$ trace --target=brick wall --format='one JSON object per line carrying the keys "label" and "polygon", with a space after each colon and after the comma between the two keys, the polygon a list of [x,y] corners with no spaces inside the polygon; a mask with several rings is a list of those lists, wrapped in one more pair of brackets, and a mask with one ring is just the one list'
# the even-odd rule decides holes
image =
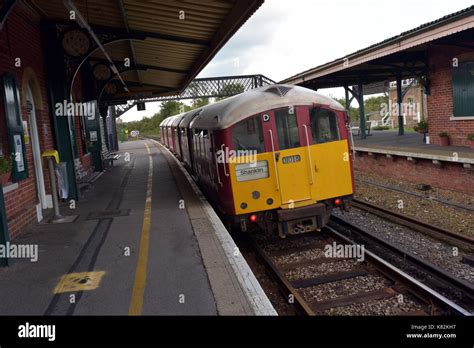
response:
{"label": "brick wall", "polygon": [[388,177],[399,180],[417,184],[423,183],[436,187],[474,195],[474,170],[468,170],[458,163],[447,163],[443,162],[443,167],[435,166],[431,160],[419,160],[415,164],[403,157],[398,157],[393,161],[383,156],[368,156],[367,154],[359,155],[359,152],[354,162],[355,170],[364,173],[372,173]]}
{"label": "brick wall", "polygon": [[[448,133],[452,145],[470,146],[467,139],[467,134],[474,132],[474,118],[470,120],[449,120],[453,114],[452,79],[451,75],[453,58],[472,53],[472,50],[451,46],[447,47],[441,46],[433,46],[429,52],[429,66],[430,72],[429,77],[431,93],[428,97],[429,133],[431,143],[438,144],[439,140],[438,134],[444,131]],[[469,44],[474,45],[474,40]]]}
{"label": "brick wall", "polygon": [[[424,118],[428,121],[428,116],[424,114],[423,107],[424,109],[422,93],[421,87],[417,86],[413,86],[409,88],[409,89],[403,99],[403,103],[408,104],[410,98],[412,98],[415,104],[415,109],[408,115],[406,115],[406,121],[405,128],[414,128],[418,123],[418,117],[417,113],[419,110],[420,118]],[[396,88],[391,88],[389,91],[389,99],[392,103],[392,105],[396,105],[397,97],[397,92]],[[396,128],[398,125],[398,117],[393,115],[392,119]]]}
{"label": "brick wall", "polygon": [[[0,33],[0,77],[8,72],[15,75],[20,92],[22,119],[28,122],[28,127],[31,135],[31,127],[28,121],[25,98],[25,82],[31,82],[31,71],[35,79],[33,85],[40,146],[42,152],[54,147],[54,134],[52,122],[48,106],[47,87],[46,82],[47,78],[41,57],[42,53],[39,22],[39,16],[19,3],[9,17],[5,26]],[[5,194],[6,212],[8,223],[10,238],[14,240],[26,225],[36,220],[36,206],[38,202],[31,141],[26,147],[26,157],[28,165],[29,178],[18,183],[18,188]],[[8,144],[6,140],[5,113],[3,98],[0,98],[0,134],[5,154],[8,150]],[[49,176],[47,166],[43,166],[46,190],[50,194]],[[21,59],[21,67],[15,67],[14,62],[17,57]]]}

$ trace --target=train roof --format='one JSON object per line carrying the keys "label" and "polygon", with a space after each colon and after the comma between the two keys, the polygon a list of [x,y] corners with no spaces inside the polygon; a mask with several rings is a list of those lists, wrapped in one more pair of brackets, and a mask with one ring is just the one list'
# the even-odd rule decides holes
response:
{"label": "train roof", "polygon": [[217,130],[227,128],[252,115],[272,109],[289,106],[318,104],[327,105],[334,109],[342,111],[345,110],[337,101],[306,88],[300,86],[276,84],[255,89],[197,109],[181,114],[166,118],[160,125],[167,126],[171,125],[175,126],[186,127],[190,126],[193,128]]}
{"label": "train roof", "polygon": [[184,128],[188,127],[191,122],[192,121],[194,116],[196,116],[200,113],[202,112],[203,108],[198,108],[200,109],[195,109],[190,111],[185,114],[180,124],[180,127],[184,127]]}
{"label": "train roof", "polygon": [[227,128],[250,116],[269,110],[282,107],[302,105],[322,104],[341,111],[345,110],[340,104],[331,98],[322,95],[312,90],[302,87],[291,85],[276,84],[259,88],[231,97],[219,102],[203,107],[201,112],[192,121],[190,125],[193,128],[217,130]]}
{"label": "train roof", "polygon": [[171,121],[172,117],[167,117],[169,118],[165,118],[160,124],[160,126],[167,126],[170,121]]}
{"label": "train roof", "polygon": [[185,115],[185,113],[184,113],[177,115],[173,116],[173,117],[169,125],[174,127],[178,126],[181,120]]}

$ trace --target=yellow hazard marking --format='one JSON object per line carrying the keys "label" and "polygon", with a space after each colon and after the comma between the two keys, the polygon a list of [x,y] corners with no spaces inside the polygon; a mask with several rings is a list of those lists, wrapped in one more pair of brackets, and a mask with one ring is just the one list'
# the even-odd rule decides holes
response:
{"label": "yellow hazard marking", "polygon": [[142,315],[142,310],[144,297],[144,293],[146,285],[146,279],[149,245],[149,241],[151,222],[152,192],[153,162],[150,149],[150,147],[145,143],[148,152],[149,166],[145,206],[143,223],[142,227],[139,251],[132,296],[129,311],[129,315]]}
{"label": "yellow hazard marking", "polygon": [[104,271],[99,271],[95,272],[90,272],[72,273],[62,276],[59,282],[54,291],[55,294],[67,292],[72,292],[94,290],[98,288],[101,280],[105,273]]}

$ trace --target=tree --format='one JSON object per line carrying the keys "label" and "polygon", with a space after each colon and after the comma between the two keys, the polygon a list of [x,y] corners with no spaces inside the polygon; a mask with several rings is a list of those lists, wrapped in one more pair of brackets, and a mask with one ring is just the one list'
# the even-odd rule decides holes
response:
{"label": "tree", "polygon": [[197,98],[199,99],[194,99],[191,105],[191,109],[194,109],[202,107],[208,105],[210,102],[209,98]]}
{"label": "tree", "polygon": [[166,118],[180,113],[186,111],[190,110],[190,107],[180,102],[171,100],[172,101],[166,101],[162,103],[159,112],[150,117],[144,117],[142,120],[125,123],[123,125],[131,130],[138,130],[142,134],[146,134],[155,135],[160,133],[160,123]]}
{"label": "tree", "polygon": [[[389,99],[387,94],[381,95],[383,96],[372,97],[365,100],[364,103],[365,114],[368,115],[368,114],[381,111],[384,103],[388,104]],[[359,120],[359,108],[350,106],[349,114],[351,122],[355,122]],[[334,99],[345,107],[345,98]]]}
{"label": "tree", "polygon": [[[351,122],[355,122],[359,120],[359,109],[352,106],[349,107],[349,117]],[[345,99],[346,98],[340,98],[338,99],[334,99],[338,102],[344,107],[346,106]],[[350,104],[352,105],[352,103]]]}
{"label": "tree", "polygon": [[234,95],[242,93],[245,91],[245,87],[240,83],[229,83],[225,85],[224,85],[220,91],[220,94],[224,96],[216,98],[216,102],[227,98]]}

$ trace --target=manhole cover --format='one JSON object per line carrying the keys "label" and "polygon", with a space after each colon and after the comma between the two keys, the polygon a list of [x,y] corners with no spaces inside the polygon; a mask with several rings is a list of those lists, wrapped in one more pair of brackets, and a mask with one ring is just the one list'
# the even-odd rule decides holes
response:
{"label": "manhole cover", "polygon": [[97,212],[92,212],[87,216],[86,220],[103,219],[113,218],[123,216],[128,216],[130,213],[130,209],[126,209],[122,210],[109,210]]}
{"label": "manhole cover", "polygon": [[105,273],[104,271],[98,271],[96,272],[92,272],[72,273],[64,275],[59,282],[54,291],[54,293],[74,292],[81,291],[93,290],[99,287],[100,282],[102,278]]}

